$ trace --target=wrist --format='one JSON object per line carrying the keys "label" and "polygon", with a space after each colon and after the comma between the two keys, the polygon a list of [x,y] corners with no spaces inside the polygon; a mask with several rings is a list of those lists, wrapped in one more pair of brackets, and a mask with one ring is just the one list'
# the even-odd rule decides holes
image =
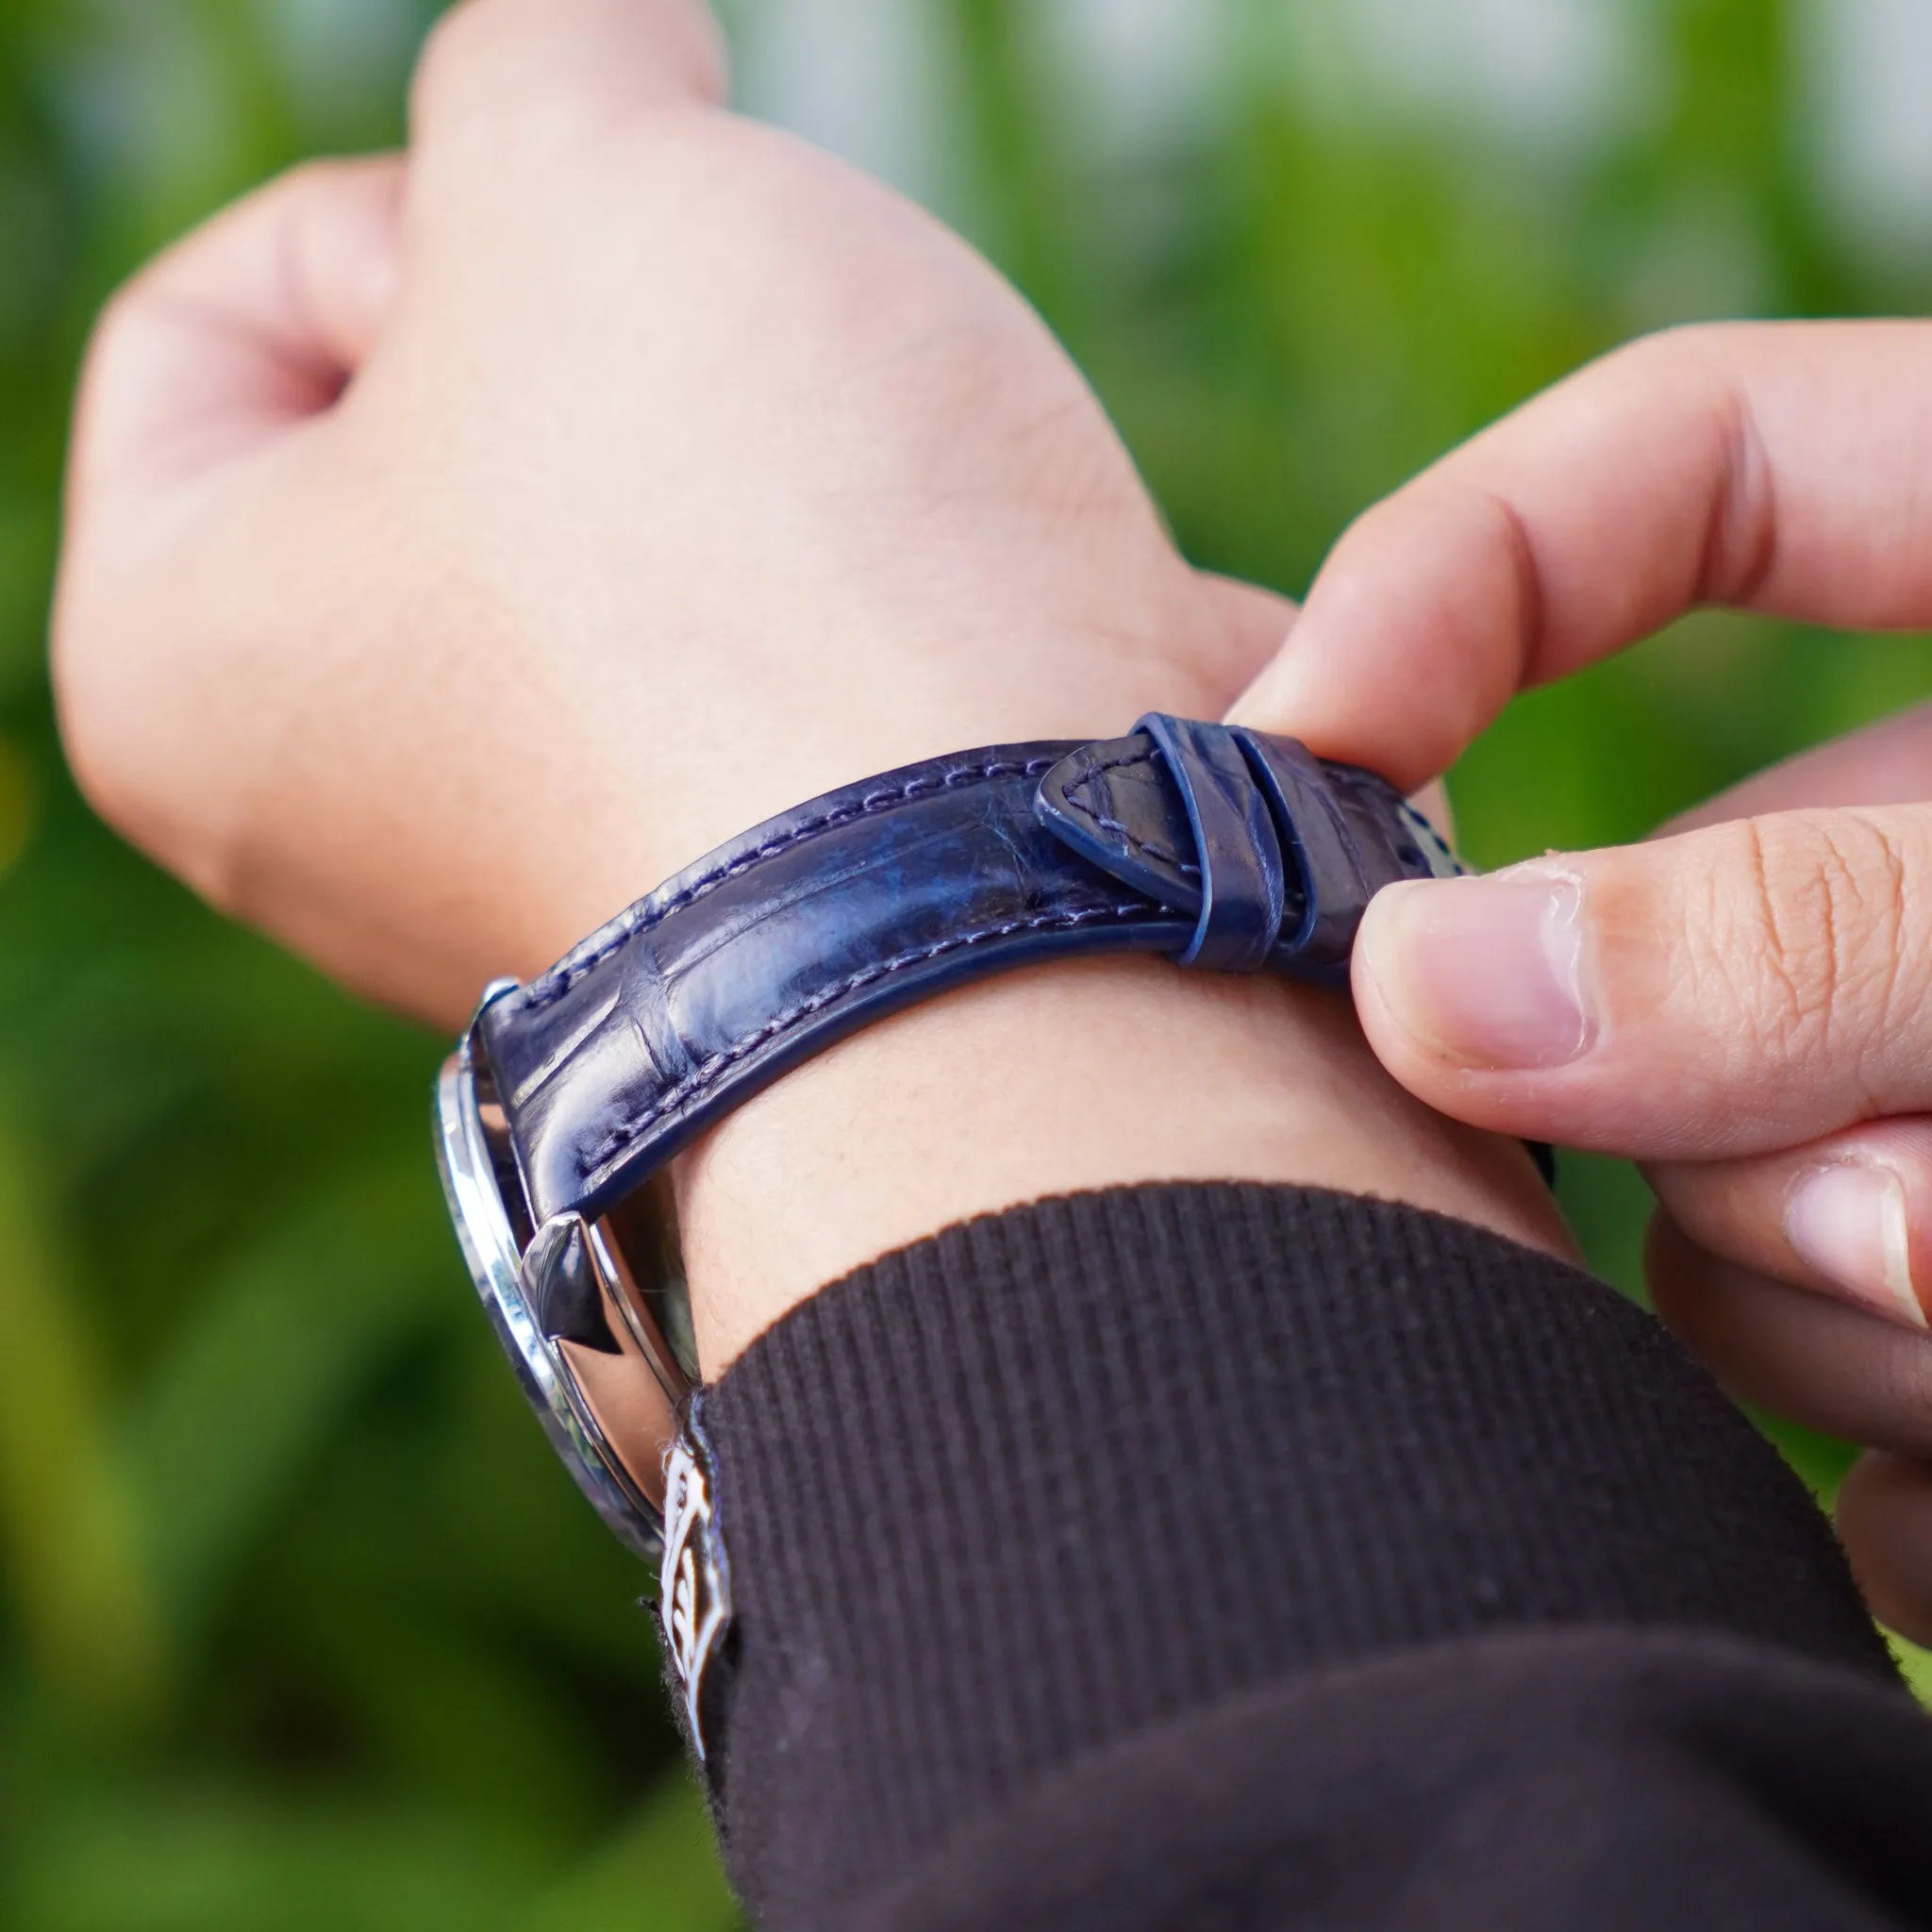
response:
{"label": "wrist", "polygon": [[1343,994],[1268,977],[1187,974],[1159,959],[1124,958],[1057,963],[973,985],[878,1023],[798,1068],[740,1109],[675,1163],[674,1176],[701,1363],[713,1377],[758,1334],[824,1284],[953,1223],[1054,1194],[1154,1180],[1241,1179],[1370,1194],[1444,1213],[1554,1254],[1572,1253],[1560,1218],[1522,1146],[1437,1116],[1394,1084],[1371,1056]]}
{"label": "wrist", "polygon": [[[437,1122],[445,1185],[479,1291],[558,1447],[612,1527],[643,1553],[666,1534],[659,1470],[691,1374],[717,1375],[752,1340],[828,1280],[943,1227],[1044,1196],[1176,1180],[1248,1182],[1379,1195],[1560,1251],[1565,1237],[1524,1150],[1429,1114],[1369,1058],[1338,983],[1366,905],[1386,883],[1454,872],[1440,831],[1372,774],[1321,761],[1297,741],[1151,713],[1122,738],[980,745],[847,783],[739,832],[596,929],[533,980],[496,985],[438,1083]],[[678,1209],[696,1359],[682,1342],[676,1259],[660,1252],[662,1207],[639,1193],[662,1175]],[[634,1278],[597,1225],[631,1202]]]}
{"label": "wrist", "polygon": [[[1279,601],[1248,586],[1224,584],[1191,571],[1165,541],[1107,558],[1109,568],[1066,568],[1029,600],[1052,617],[991,624],[982,610],[891,599],[801,607],[766,624],[789,660],[810,657],[824,662],[805,692],[781,667],[761,666],[750,676],[726,730],[693,716],[689,729],[664,729],[669,706],[661,683],[626,660],[635,619],[608,620],[608,652],[584,688],[594,694],[593,715],[573,721],[575,779],[539,788],[523,829],[526,865],[464,904],[466,951],[482,966],[463,981],[457,1006],[466,1013],[476,985],[500,971],[529,978],[651,886],[753,824],[859,779],[972,745],[1108,737],[1151,708],[1211,718],[1241,681],[1239,666],[1270,647],[1286,622]],[[1053,639],[1018,669],[998,670],[1014,636],[1048,628]],[[1008,555],[1000,575],[1024,583],[1042,575],[1024,551]]]}

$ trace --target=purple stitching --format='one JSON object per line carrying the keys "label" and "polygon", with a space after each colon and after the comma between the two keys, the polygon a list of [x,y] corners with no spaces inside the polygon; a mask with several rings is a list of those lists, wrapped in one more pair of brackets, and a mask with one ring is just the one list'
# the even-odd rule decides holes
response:
{"label": "purple stitching", "polygon": [[1427,838],[1442,856],[1453,862],[1459,863],[1454,850],[1434,824],[1404,801],[1402,805],[1402,815],[1405,821]]}
{"label": "purple stitching", "polygon": [[886,976],[987,940],[1052,928],[1070,929],[1096,920],[1145,917],[1153,908],[1142,903],[1091,908],[1014,921],[953,937],[861,970],[774,1017],[762,1027],[701,1063],[692,1073],[663,1093],[642,1115],[613,1131],[591,1152],[584,1174],[594,1172],[705,1089],[722,1072],[830,1004]]}
{"label": "purple stitching", "polygon": [[[1075,784],[1063,790],[1062,795],[1068,805],[1084,813],[1099,830],[1118,836],[1125,845],[1159,862],[1174,866],[1183,876],[1200,877],[1200,866],[1154,841],[1140,837],[1124,823],[1100,811],[1091,801],[1091,791],[1095,778],[1104,773],[1155,761],[1156,753],[1148,752],[1124,756],[1091,766]],[[1085,791],[1086,798],[1075,795]]]}
{"label": "purple stitching", "polygon": [[929,793],[1009,776],[1034,776],[1051,768],[1058,759],[1040,758],[1024,764],[998,760],[979,767],[960,767],[938,776],[915,779],[891,791],[867,793],[860,801],[803,822],[695,881],[647,916],[622,915],[620,928],[580,958],[570,958],[525,989],[522,1010],[537,1012],[555,1003],[634,939],[716,888],[778,852],[852,820],[887,811]]}
{"label": "purple stitching", "polygon": [[1110,759],[1096,762],[1087,767],[1081,781],[1086,782],[1095,775],[1138,765],[1155,763],[1158,756],[1158,751],[1150,750],[1125,754]]}

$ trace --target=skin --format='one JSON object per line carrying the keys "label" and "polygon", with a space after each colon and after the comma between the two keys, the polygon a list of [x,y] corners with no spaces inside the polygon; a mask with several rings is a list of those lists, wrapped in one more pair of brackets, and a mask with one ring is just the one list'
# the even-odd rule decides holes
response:
{"label": "skin", "polygon": [[[1845,1487],[1840,1527],[1870,1598],[1900,1630],[1932,1641],[1932,708],[1792,759],[1637,848],[1554,857],[1482,882],[1396,887],[1372,907],[1354,961],[1357,1002],[1377,1056],[1412,1093],[1472,1124],[1638,1158],[1660,1196],[1651,1273],[1659,1310],[1732,1386],[1799,1419],[1875,1446]],[[1291,719],[1325,750],[1378,765],[1407,783],[1447,765],[1517,690],[1563,676],[1707,604],[1865,630],[1932,626],[1932,328],[1914,323],[1707,327],[1646,340],[1585,370],[1466,445],[1356,523],[1324,565],[1289,644],[1235,708],[1263,727]]]}
{"label": "skin", "polygon": [[[1178,556],[1100,408],[1038,319],[974,254],[912,207],[817,152],[726,114],[713,23],[689,0],[468,0],[439,25],[415,77],[408,155],[304,169],[236,207],[157,262],[110,306],[90,357],[77,422],[53,658],[64,732],[78,778],[108,818],[208,896],[368,992],[453,1028],[492,975],[528,975],[658,880],[748,824],[853,777],[976,742],[1114,734],[1149,708],[1215,716],[1279,643],[1292,613],[1276,598],[1197,574]],[[953,1221],[1054,1191],[1153,1178],[1229,1177],[1323,1185],[1415,1202],[1559,1252],[1567,1238],[1517,1143],[1444,1120],[1376,1067],[1343,1000],[1307,989],[1183,975],[1160,961],[1125,961],[1025,974],[967,990],[866,1031],[750,1103],[674,1170],[703,1361],[710,1374],[824,1281]]]}
{"label": "skin", "polygon": [[[770,131],[722,114],[719,44],[708,15],[686,0],[477,0],[457,8],[422,63],[408,156],[311,166],[229,210],[140,277],[108,309],[90,359],[76,429],[54,668],[70,750],[83,785],[112,822],[220,904],[377,997],[453,1026],[482,983],[534,970],[664,874],[755,819],[858,774],[972,742],[1122,729],[1141,709],[1214,715],[1272,654],[1290,627],[1279,600],[1190,571],[1174,550],[1108,425],[1038,322],[944,230],[876,186]],[[1634,852],[1581,855],[1490,887],[1407,887],[1383,897],[1364,929],[1357,997],[1384,1074],[1339,1002],[1304,990],[1187,977],[1147,961],[1019,975],[934,1003],[849,1041],[745,1108],[675,1174],[707,1365],[714,1371],[821,1281],[971,1213],[1054,1190],[1173,1176],[1234,1176],[1348,1188],[1424,1204],[1561,1252],[1565,1239],[1518,1149],[1499,1134],[1566,1140],[1642,1158],[1666,1208],[1652,1246],[1658,1306],[1738,1389],[1874,1446],[1840,1506],[1841,1527],[1874,1603],[1900,1627],[1932,1635],[1932,1349],[1912,1313],[1932,1273],[1924,714],[1753,781],[1702,823]],[[1870,628],[1932,623],[1932,557],[1917,540],[1932,427],[1932,332],[1910,325],[1690,331],[1633,346],[1543,397],[1369,514],[1346,537],[1237,713],[1415,783],[1446,766],[1517,688],[1566,675],[1703,602]],[[1879,1179],[1905,1219],[1874,1280],[1872,1245],[1795,1241],[1793,1203],[1819,1174]],[[1552,934],[1591,1015],[1528,1064],[1457,1033],[1500,990],[1517,1058]],[[1514,965],[1484,906],[1561,913]]]}

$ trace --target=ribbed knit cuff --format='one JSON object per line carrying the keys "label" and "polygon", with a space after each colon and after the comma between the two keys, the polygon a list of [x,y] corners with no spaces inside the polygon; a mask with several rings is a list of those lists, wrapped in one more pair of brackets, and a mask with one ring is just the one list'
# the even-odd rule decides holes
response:
{"label": "ribbed knit cuff", "polygon": [[1824,1523],[1780,1461],[1656,1322],[1584,1274],[1470,1226],[1410,1209],[1307,1191],[1231,1184],[1154,1186],[1054,1200],[951,1229],[831,1287],[756,1342],[706,1399],[719,1534],[728,1551],[737,1624],[713,1764],[733,1874],[755,1908],[848,1897],[1074,1755],[1251,1687],[1358,1658],[1511,1626],[1667,1625],[1720,1631],[1884,1675],[1890,1670]]}

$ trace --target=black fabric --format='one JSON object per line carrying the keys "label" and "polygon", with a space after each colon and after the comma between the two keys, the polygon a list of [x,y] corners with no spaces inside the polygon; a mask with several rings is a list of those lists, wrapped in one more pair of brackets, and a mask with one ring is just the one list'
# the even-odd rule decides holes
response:
{"label": "black fabric", "polygon": [[1369,1201],[1264,1187],[1175,1184],[1056,1200],[951,1230],[837,1283],[755,1344],[707,1398],[720,1531],[729,1552],[739,1622],[714,1760],[728,1864],[760,1924],[773,1927],[1711,1925],[1932,1924],[1932,1734],[1900,1687],[1820,1515],[1777,1458],[1653,1321],[1584,1274],[1460,1224]]}
{"label": "black fabric", "polygon": [[1672,1634],[1517,1632],[1310,1674],[1252,1690],[1074,1762],[961,1832],[880,1892],[816,1922],[860,1932],[1249,1932],[1257,1927],[1318,1927],[1326,1932],[1436,1927],[1463,1932],[1866,1932],[1932,1922],[1932,1760],[1925,1720],[1905,1700],[1855,1675],[1713,1638]]}

